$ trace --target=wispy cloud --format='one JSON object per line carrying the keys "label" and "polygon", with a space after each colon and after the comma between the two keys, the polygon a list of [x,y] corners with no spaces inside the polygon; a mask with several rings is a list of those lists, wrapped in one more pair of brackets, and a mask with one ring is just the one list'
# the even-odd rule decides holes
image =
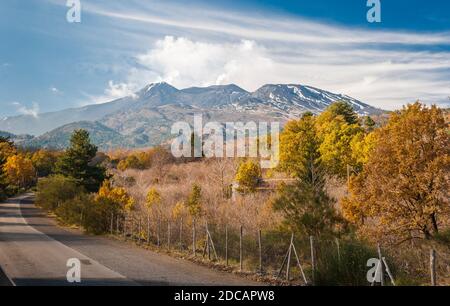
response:
{"label": "wispy cloud", "polygon": [[22,115],[26,115],[31,116],[35,118],[38,118],[39,116],[40,108],[38,103],[34,102],[33,101],[31,107],[28,107],[18,102],[14,102],[12,103],[16,108],[17,106],[17,112]]}
{"label": "wispy cloud", "polygon": [[[427,103],[449,104],[450,84],[450,32],[417,33],[401,31],[375,30],[341,26],[297,17],[272,14],[270,18],[254,13],[245,13],[221,9],[220,12],[203,7],[189,6],[189,15],[184,6],[157,1],[149,3],[131,0],[126,3],[112,0],[84,3],[83,11],[115,24],[117,32],[130,34],[130,45],[136,45],[142,51],[142,43],[153,39],[145,52],[138,51],[133,54],[134,64],[124,63],[128,71],[118,83],[110,82],[101,97],[95,97],[95,102],[129,94],[150,82],[166,81],[178,87],[231,83],[235,83],[249,90],[253,90],[267,83],[294,83],[307,84],[339,93],[344,93],[376,106],[391,109],[398,108],[407,103],[420,99]],[[108,26],[104,31],[108,34],[112,29]]]}
{"label": "wispy cloud", "polygon": [[[135,91],[137,91],[138,87],[136,83],[114,83],[114,81],[110,80],[107,87],[102,95],[92,95],[84,93],[84,95],[88,97],[90,101],[96,104],[100,104],[108,102],[117,99],[130,96],[130,97],[135,98],[136,96]],[[84,105],[87,103],[83,103]]]}
{"label": "wispy cloud", "polygon": [[49,91],[50,90],[53,94],[62,94],[62,93],[58,88],[54,87],[50,87]]}

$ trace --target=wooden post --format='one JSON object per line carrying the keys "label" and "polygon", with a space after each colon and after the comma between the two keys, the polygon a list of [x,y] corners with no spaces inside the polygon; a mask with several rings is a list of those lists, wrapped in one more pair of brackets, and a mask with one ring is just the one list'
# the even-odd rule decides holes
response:
{"label": "wooden post", "polygon": [[289,248],[287,260],[286,278],[286,281],[290,281],[290,268],[291,258],[293,243],[294,237],[294,233],[292,233],[291,236],[290,246]]}
{"label": "wooden post", "polygon": [[210,249],[211,249],[209,236],[208,224],[207,221],[205,226],[206,234],[206,247],[208,258],[208,260],[211,260],[211,256]]}
{"label": "wooden post", "polygon": [[170,250],[171,238],[171,229],[170,220],[168,220],[168,239],[167,237],[168,241],[168,250]]}
{"label": "wooden post", "polygon": [[385,258],[383,256],[383,262],[385,266],[386,270],[387,273],[390,279],[393,286],[397,286],[396,285],[394,278],[392,274]]}
{"label": "wooden post", "polygon": [[119,214],[116,218],[116,234],[119,235],[120,235],[119,226],[119,221],[120,223],[119,219],[120,221],[119,216]]}
{"label": "wooden post", "polygon": [[230,265],[229,264],[228,255],[228,225],[226,225],[225,228],[225,256],[226,266]]}
{"label": "wooden post", "polygon": [[312,236],[310,236],[310,241],[311,255],[311,259],[312,277],[312,284],[315,285],[315,281],[316,267],[315,248],[314,243],[314,237]]}
{"label": "wooden post", "polygon": [[139,216],[139,220],[138,233],[138,237],[139,243],[141,242],[142,232],[142,220],[141,216]]}
{"label": "wooden post", "polygon": [[300,261],[298,255],[296,251],[295,245],[292,245],[292,249],[296,258],[297,262],[297,264],[301,272],[303,279],[305,285],[308,285],[308,282]]}
{"label": "wooden post", "polygon": [[123,235],[125,239],[126,237],[126,216],[124,216],[122,229],[123,231]]}
{"label": "wooden post", "polygon": [[111,235],[113,235],[114,229],[114,213],[111,213],[111,224],[110,229]]}
{"label": "wooden post", "polygon": [[180,230],[179,235],[180,251],[184,250],[183,249],[182,237],[183,225],[183,219],[181,216],[180,221]]}
{"label": "wooden post", "polygon": [[380,244],[377,245],[379,260],[379,270],[380,276],[381,286],[383,286],[385,285],[384,280],[384,267],[382,255],[381,248]]}
{"label": "wooden post", "polygon": [[338,263],[340,266],[341,258],[340,247],[340,243],[338,238],[336,238],[335,242],[336,240],[337,251],[338,259]]}
{"label": "wooden post", "polygon": [[261,235],[261,231],[259,228],[258,233],[258,237],[259,253],[259,273],[261,274],[263,273],[262,262],[262,246]]}
{"label": "wooden post", "polygon": [[196,254],[196,221],[197,220],[193,219],[193,243],[192,247],[193,251],[193,255],[195,258]]}
{"label": "wooden post", "polygon": [[147,244],[150,244],[150,215],[151,214],[147,213]]}
{"label": "wooden post", "polygon": [[436,270],[436,252],[433,248],[430,252],[430,268],[431,280],[431,284],[432,286],[436,286],[437,285]]}
{"label": "wooden post", "polygon": [[350,165],[347,164],[347,195],[350,191]]}
{"label": "wooden post", "polygon": [[240,229],[240,242],[239,246],[240,262],[240,272],[242,272],[243,268],[243,227],[241,224]]}
{"label": "wooden post", "polygon": [[160,247],[160,235],[161,223],[161,219],[159,215],[158,219],[157,232],[157,246]]}

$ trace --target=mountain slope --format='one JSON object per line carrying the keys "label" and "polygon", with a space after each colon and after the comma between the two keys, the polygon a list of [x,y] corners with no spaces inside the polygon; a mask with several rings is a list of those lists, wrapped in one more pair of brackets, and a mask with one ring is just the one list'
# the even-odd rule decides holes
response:
{"label": "mountain slope", "polygon": [[20,144],[26,141],[33,139],[33,136],[25,134],[21,135],[16,135],[8,132],[0,131],[0,137],[8,138],[17,144]]}
{"label": "mountain slope", "polygon": [[[204,87],[194,87],[180,90],[164,82],[148,85],[133,95],[107,103],[49,113],[41,114],[37,117],[27,116],[18,116],[0,120],[0,130],[16,133],[25,133],[39,135],[47,133],[28,143],[41,144],[48,146],[61,146],[68,143],[67,131],[80,125],[81,120],[98,138],[100,146],[105,147],[120,145],[139,147],[155,145],[165,141],[170,137],[171,126],[174,122],[181,121],[192,123],[194,114],[202,114],[204,121],[231,122],[266,121],[277,121],[283,124],[293,118],[297,118],[303,113],[309,111],[318,114],[334,102],[340,100],[348,102],[360,115],[377,114],[382,111],[350,97],[303,85],[266,85],[251,94],[234,84]],[[86,121],[91,121],[92,125],[87,126]]]}
{"label": "mountain slope", "polygon": [[27,141],[24,142],[20,145],[27,147],[39,147],[55,149],[63,149],[69,146],[72,133],[76,130],[81,129],[87,130],[90,134],[91,141],[96,145],[103,150],[106,150],[117,147],[127,147],[131,146],[130,142],[121,134],[105,126],[98,122],[81,121],[79,122],[68,124]]}
{"label": "mountain slope", "polygon": [[0,119],[0,130],[11,132],[15,134],[29,134],[37,136],[69,123],[81,121],[94,121],[100,119],[106,115],[122,109],[134,101],[132,97],[126,97],[114,101],[102,104],[89,105],[84,107],[67,109],[55,112],[43,113],[36,117],[31,115],[25,115],[3,118],[5,119]]}

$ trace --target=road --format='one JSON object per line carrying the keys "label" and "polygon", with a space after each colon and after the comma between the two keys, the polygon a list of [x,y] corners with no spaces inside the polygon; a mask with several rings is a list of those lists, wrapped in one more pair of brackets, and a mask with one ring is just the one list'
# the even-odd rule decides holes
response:
{"label": "road", "polygon": [[[58,227],[54,220],[48,217],[39,209],[33,205],[33,195],[26,195],[12,199],[0,204],[0,284],[6,282],[4,274],[2,279],[2,269],[13,284],[19,286],[69,286],[73,285],[96,286],[130,286],[141,285],[150,286],[154,285],[191,286],[197,285],[250,286],[258,284],[228,273],[211,270],[187,261],[149,251],[129,244],[104,237],[88,236],[74,230],[65,229]],[[69,269],[66,262],[73,257],[81,261],[81,284],[68,283],[66,275]]]}

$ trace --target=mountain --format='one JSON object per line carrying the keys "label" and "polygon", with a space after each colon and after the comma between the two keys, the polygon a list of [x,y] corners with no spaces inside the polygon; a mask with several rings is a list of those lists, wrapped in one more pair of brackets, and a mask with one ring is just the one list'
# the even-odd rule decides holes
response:
{"label": "mountain", "polygon": [[361,115],[382,113],[382,111],[348,96],[333,93],[309,86],[291,84],[265,85],[254,92],[249,92],[234,84],[203,87],[193,87],[180,90],[164,82],[147,85],[133,95],[107,103],[41,114],[37,117],[27,116],[19,116],[7,118],[0,120],[0,130],[16,133],[25,133],[37,135],[42,135],[27,143],[47,145],[68,144],[67,131],[72,130],[81,125],[91,129],[93,135],[98,135],[97,139],[102,147],[124,146],[141,147],[155,145],[166,141],[170,137],[171,127],[174,122],[181,121],[192,123],[194,114],[202,114],[204,121],[215,121],[219,122],[276,121],[283,123],[293,118],[298,118],[302,113],[309,111],[318,114],[334,102],[340,100],[345,101],[352,105],[356,112]]}
{"label": "mountain", "polygon": [[33,136],[25,134],[21,135],[16,135],[9,132],[1,131],[0,132],[0,137],[7,138],[8,138],[13,141],[17,144],[21,144],[22,143],[30,140],[33,139]]}
{"label": "mountain", "polygon": [[81,121],[79,122],[68,124],[37,137],[31,139],[20,144],[21,146],[30,147],[39,147],[53,149],[63,149],[69,146],[71,134],[76,130],[81,129],[87,130],[90,134],[91,141],[101,149],[106,150],[118,147],[129,147],[130,145],[126,137],[115,131],[105,126],[98,122]]}
{"label": "mountain", "polygon": [[108,103],[91,105],[78,108],[72,108],[54,112],[42,113],[37,116],[27,115],[22,115],[0,119],[0,130],[11,132],[15,134],[29,134],[37,136],[43,134],[66,124],[81,121],[95,121],[100,119],[106,115],[119,110],[125,107],[133,101],[133,97],[126,97]]}

